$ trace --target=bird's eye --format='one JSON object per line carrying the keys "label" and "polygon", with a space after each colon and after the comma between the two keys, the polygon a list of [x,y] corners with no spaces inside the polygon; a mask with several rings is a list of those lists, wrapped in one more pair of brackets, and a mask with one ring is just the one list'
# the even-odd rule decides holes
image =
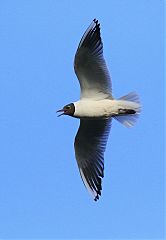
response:
{"label": "bird's eye", "polygon": [[68,105],[69,106],[66,106],[67,111],[68,110],[72,107]]}

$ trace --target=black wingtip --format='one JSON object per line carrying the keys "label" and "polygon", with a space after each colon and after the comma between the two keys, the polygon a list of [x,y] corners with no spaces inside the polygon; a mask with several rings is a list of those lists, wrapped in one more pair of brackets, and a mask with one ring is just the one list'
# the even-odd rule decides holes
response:
{"label": "black wingtip", "polygon": [[98,55],[102,54],[103,52],[103,46],[100,34],[100,24],[96,18],[94,18],[93,21],[87,29],[84,34],[79,44],[78,49],[80,49],[82,47],[86,47],[90,49],[91,49],[92,52]]}
{"label": "black wingtip", "polygon": [[100,25],[99,21],[95,18],[94,20],[93,18],[93,22],[97,25],[95,26],[100,26]]}
{"label": "black wingtip", "polygon": [[[99,200],[99,196],[101,196],[101,191],[102,189],[101,180],[99,186],[98,184],[98,189],[97,194],[94,199],[94,201],[95,201]],[[101,179],[101,178],[100,177],[100,179]]]}
{"label": "black wingtip", "polygon": [[93,20],[97,25],[98,21],[95,17]]}
{"label": "black wingtip", "polygon": [[101,191],[99,191],[94,199],[94,201],[100,200],[99,199],[99,194],[101,197]]}
{"label": "black wingtip", "polygon": [[94,199],[94,201],[97,201],[99,198],[98,194]]}

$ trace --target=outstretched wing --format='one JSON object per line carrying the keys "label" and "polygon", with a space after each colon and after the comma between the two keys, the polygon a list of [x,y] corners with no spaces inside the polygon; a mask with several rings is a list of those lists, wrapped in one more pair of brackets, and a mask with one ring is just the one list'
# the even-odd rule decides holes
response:
{"label": "outstretched wing", "polygon": [[100,25],[95,18],[89,27],[84,34],[80,42],[75,56],[74,65],[75,72],[79,81],[81,89],[81,98],[91,98],[95,99],[112,98],[111,91],[111,81],[109,73],[103,56],[103,46],[100,34]]}
{"label": "outstretched wing", "polygon": [[111,119],[106,119],[108,120],[80,120],[80,124],[79,129],[76,136],[74,145],[75,147],[75,153],[81,177],[86,187],[90,192],[93,196],[95,201],[99,199],[99,195],[101,195],[102,183],[102,179],[104,175],[104,154],[109,133],[111,124]]}

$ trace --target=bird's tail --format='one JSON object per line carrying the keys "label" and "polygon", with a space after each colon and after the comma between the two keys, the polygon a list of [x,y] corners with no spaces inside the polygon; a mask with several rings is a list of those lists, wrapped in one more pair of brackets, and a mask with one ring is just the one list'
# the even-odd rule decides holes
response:
{"label": "bird's tail", "polygon": [[128,94],[120,98],[119,97],[119,101],[121,101],[123,107],[120,109],[119,110],[119,114],[116,116],[114,118],[127,127],[132,127],[135,123],[138,118],[141,111],[141,107],[138,95],[134,92],[132,92]]}

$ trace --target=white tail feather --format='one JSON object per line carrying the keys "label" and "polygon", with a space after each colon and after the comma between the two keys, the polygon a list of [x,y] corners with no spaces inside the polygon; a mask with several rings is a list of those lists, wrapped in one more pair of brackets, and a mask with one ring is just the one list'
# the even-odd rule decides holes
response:
{"label": "white tail feather", "polygon": [[140,103],[139,96],[138,97],[137,93],[133,92],[130,92],[130,93],[126,95],[119,98],[119,100],[123,100],[130,101],[137,103]]}
{"label": "white tail feather", "polygon": [[128,105],[127,102],[130,102],[129,106],[130,105],[132,101],[132,104],[135,103],[132,107],[132,109],[136,111],[136,113],[134,114],[130,114],[115,116],[114,118],[127,127],[131,127],[134,126],[135,123],[138,118],[141,111],[141,107],[140,102],[138,95],[134,92],[132,92],[118,99],[124,101],[125,103],[125,108]]}

